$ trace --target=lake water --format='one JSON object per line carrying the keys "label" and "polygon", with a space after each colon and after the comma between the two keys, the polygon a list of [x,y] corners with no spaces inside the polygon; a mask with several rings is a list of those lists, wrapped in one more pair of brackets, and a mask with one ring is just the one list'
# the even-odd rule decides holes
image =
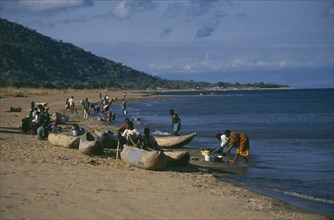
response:
{"label": "lake water", "polygon": [[[249,163],[244,162],[240,157],[238,163],[229,165],[243,172],[236,172],[232,175],[221,177],[226,180],[232,181],[249,189],[287,202],[293,205],[310,210],[334,216],[334,89],[311,89],[305,90],[300,89],[296,90],[268,90],[246,91],[217,91],[210,95],[203,91],[159,93],[167,96],[157,99],[149,99],[128,103],[128,117],[141,119],[136,125],[139,131],[148,126],[154,134],[168,134],[171,130],[171,121],[168,111],[172,107],[182,119],[181,135],[193,132],[199,133],[189,145],[195,148],[214,148],[220,144],[215,138],[216,132],[222,132],[226,129],[243,132],[250,137],[251,154]],[[119,117],[116,121],[120,123],[125,117],[118,113]]]}

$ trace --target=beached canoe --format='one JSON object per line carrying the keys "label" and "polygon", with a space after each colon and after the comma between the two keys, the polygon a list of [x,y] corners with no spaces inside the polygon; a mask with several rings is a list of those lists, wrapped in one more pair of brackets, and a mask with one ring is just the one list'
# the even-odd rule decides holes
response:
{"label": "beached canoe", "polygon": [[180,148],[187,144],[191,142],[194,137],[195,137],[197,133],[192,133],[187,135],[173,136],[154,136],[158,144],[161,148]]}
{"label": "beached canoe", "polygon": [[103,146],[101,142],[98,137],[93,136],[90,132],[86,132],[84,135],[80,136],[79,150],[84,154],[89,155],[98,155],[103,153]]}
{"label": "beached canoe", "polygon": [[118,142],[118,138],[113,132],[109,130],[105,132],[100,132],[102,131],[94,130],[95,134],[99,137],[100,140],[103,145],[104,148],[107,148],[116,149],[117,147]]}
{"label": "beached canoe", "polygon": [[54,145],[60,146],[68,148],[73,148],[78,149],[79,147],[80,137],[76,137],[69,135],[68,135],[61,133],[49,133],[48,138],[49,141]]}
{"label": "beached canoe", "polygon": [[189,163],[190,159],[190,155],[188,151],[164,151],[165,156],[166,154],[167,162],[167,166],[185,166]]}
{"label": "beached canoe", "polygon": [[140,149],[139,148],[126,145],[125,144],[121,153],[121,159],[127,163],[134,166],[145,169],[152,170],[160,170],[166,167],[167,163],[167,159],[163,152],[159,151],[148,151]]}

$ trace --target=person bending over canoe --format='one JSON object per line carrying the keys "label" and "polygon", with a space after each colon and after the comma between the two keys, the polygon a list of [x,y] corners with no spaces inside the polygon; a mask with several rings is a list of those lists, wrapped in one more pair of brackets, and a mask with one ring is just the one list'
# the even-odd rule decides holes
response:
{"label": "person bending over canoe", "polygon": [[224,133],[229,140],[227,152],[229,156],[230,154],[230,152],[233,147],[236,147],[237,149],[236,155],[235,156],[233,160],[231,160],[229,161],[233,163],[236,162],[237,158],[240,156],[241,156],[247,161],[248,161],[249,151],[250,146],[249,143],[249,138],[244,133],[240,132],[232,132],[229,130],[225,130]]}
{"label": "person bending over canoe", "polygon": [[123,132],[122,136],[126,138],[126,144],[130,146],[134,146],[138,147],[140,145],[141,135],[134,127],[133,121],[132,123],[131,120],[128,124],[128,128]]}
{"label": "person bending over canoe", "polygon": [[181,118],[177,115],[179,114],[175,113],[173,109],[170,109],[169,112],[170,116],[171,114],[172,122],[172,126],[173,134],[177,136],[179,135],[178,132],[180,131],[181,125]]}

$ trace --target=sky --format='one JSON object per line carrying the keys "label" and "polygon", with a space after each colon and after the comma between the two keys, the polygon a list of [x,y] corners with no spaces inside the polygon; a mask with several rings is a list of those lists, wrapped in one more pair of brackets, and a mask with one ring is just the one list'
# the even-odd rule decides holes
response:
{"label": "sky", "polygon": [[256,1],[206,0],[180,1],[166,0],[162,1],[150,0],[117,1],[105,0],[1,0],[0,17],[21,24],[49,37],[76,45],[90,52],[152,75],[168,79],[203,81],[209,82],[252,83],[259,82],[283,84],[296,88],[334,88],[334,0],[264,0]]}

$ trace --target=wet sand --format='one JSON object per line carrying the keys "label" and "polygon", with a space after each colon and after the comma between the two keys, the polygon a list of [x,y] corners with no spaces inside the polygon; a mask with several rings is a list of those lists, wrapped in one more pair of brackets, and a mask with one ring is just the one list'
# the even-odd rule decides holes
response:
{"label": "wet sand", "polygon": [[[16,97],[0,98],[0,134],[1,164],[0,219],[311,219],[331,219],[326,216],[305,211],[265,196],[254,193],[229,183],[215,179],[210,163],[203,162],[203,157],[195,150],[191,151],[192,159],[187,167],[175,168],[167,168],[162,171],[150,171],[133,167],[119,160],[116,164],[115,152],[108,150],[101,156],[90,156],[84,155],[77,150],[54,146],[48,140],[42,141],[38,140],[32,135],[23,135],[20,131],[21,121],[28,113],[31,101],[40,102],[47,102],[51,113],[56,112],[67,113],[70,117],[70,121],[65,125],[59,125],[69,132],[72,124],[77,123],[89,131],[111,129],[106,124],[97,121],[94,116],[84,121],[79,100],[87,97],[94,102],[98,99],[98,95],[80,91],[69,94],[63,93],[39,95],[30,95],[26,97]],[[78,110],[78,115],[73,115],[64,109],[65,99],[73,94]],[[127,93],[127,99],[151,98],[146,95]],[[23,107],[23,112],[8,112],[10,107]],[[112,97],[122,98],[123,92],[111,92]]]}

